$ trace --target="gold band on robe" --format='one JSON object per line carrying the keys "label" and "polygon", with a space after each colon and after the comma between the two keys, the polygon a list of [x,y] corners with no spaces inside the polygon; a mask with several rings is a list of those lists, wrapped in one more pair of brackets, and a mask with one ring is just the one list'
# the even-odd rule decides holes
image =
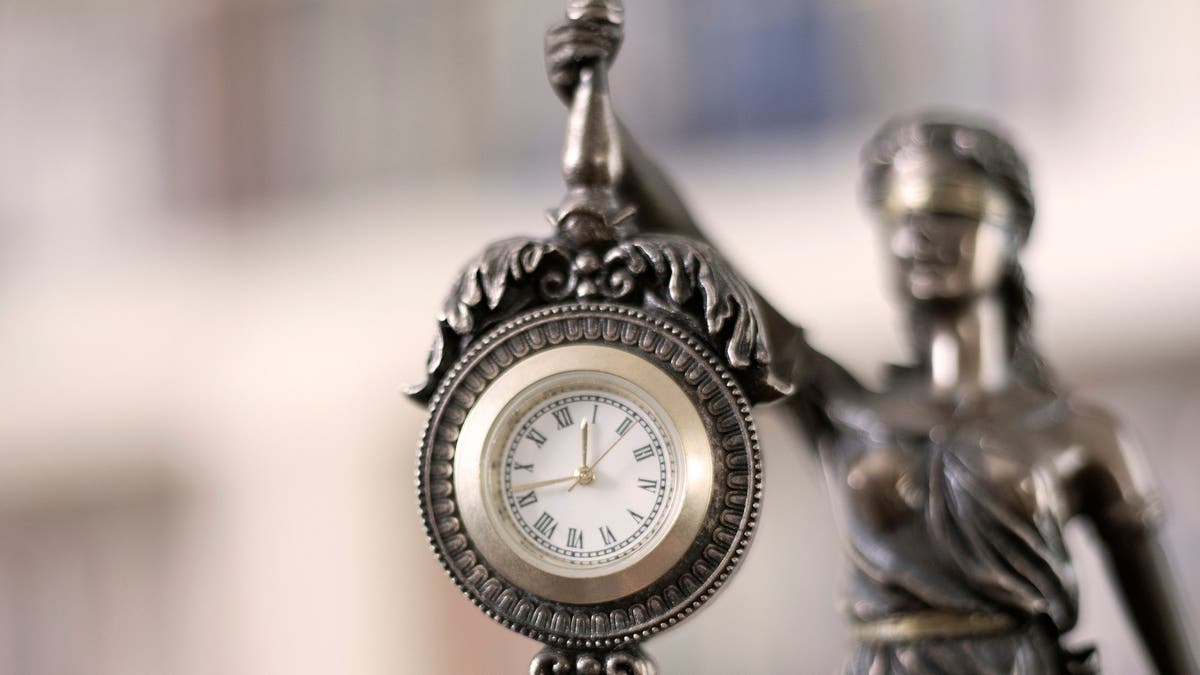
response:
{"label": "gold band on robe", "polygon": [[1013,617],[999,614],[980,614],[927,611],[854,624],[853,635],[859,643],[898,643],[932,639],[975,637],[984,637],[1010,631],[1020,626]]}

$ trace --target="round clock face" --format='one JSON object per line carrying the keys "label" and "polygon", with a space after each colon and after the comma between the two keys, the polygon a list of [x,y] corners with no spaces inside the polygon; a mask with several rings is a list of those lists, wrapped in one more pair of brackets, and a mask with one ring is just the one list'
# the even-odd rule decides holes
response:
{"label": "round clock face", "polygon": [[672,422],[634,384],[601,372],[571,374],[534,385],[495,423],[507,433],[498,434],[484,465],[491,467],[496,485],[487,506],[500,526],[505,527],[526,560],[540,568],[583,576],[615,570],[638,560],[657,540],[676,515],[681,477],[679,448]]}

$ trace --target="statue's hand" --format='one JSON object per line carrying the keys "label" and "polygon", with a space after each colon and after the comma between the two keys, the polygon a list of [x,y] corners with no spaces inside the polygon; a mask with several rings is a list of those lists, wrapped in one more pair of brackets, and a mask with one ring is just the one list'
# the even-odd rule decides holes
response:
{"label": "statue's hand", "polygon": [[618,51],[623,37],[622,25],[591,17],[583,17],[564,21],[553,26],[547,32],[545,42],[545,54],[547,73],[552,86],[561,99],[569,103],[579,80],[580,67],[599,61],[610,64]]}

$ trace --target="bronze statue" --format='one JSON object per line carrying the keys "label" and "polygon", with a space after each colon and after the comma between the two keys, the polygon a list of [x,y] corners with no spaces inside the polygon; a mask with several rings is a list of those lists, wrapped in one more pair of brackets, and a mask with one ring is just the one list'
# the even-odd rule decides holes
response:
{"label": "bronze statue", "polygon": [[893,258],[898,292],[908,312],[915,365],[894,369],[883,392],[869,392],[844,375],[819,382],[827,426],[813,430],[853,565],[845,609],[853,621],[858,647],[847,666],[847,673],[911,672],[1054,673],[1097,672],[1091,649],[1072,650],[1059,639],[1076,624],[1078,606],[1071,561],[1060,532],[1068,521],[1081,515],[1095,527],[1143,640],[1161,673],[1195,672],[1170,580],[1154,535],[1159,508],[1137,454],[1108,412],[1071,396],[1054,379],[1030,340],[1030,298],[1017,257],[1035,215],[1026,168],[1012,147],[996,134],[971,124],[916,117],[888,123],[864,150],[866,193]]}
{"label": "bronze statue", "polygon": [[[1099,672],[1093,649],[1066,646],[1062,638],[1076,623],[1078,607],[1072,564],[1061,535],[1064,524],[1080,516],[1093,526],[1145,646],[1162,674],[1198,673],[1156,533],[1158,505],[1137,453],[1108,412],[1072,396],[1057,382],[1036,351],[1030,331],[1030,298],[1017,256],[1033,222],[1034,206],[1025,164],[1006,140],[978,125],[917,115],[887,123],[864,151],[865,193],[893,259],[898,291],[908,313],[914,364],[893,369],[883,391],[871,391],[806,343],[802,331],[762,302],[774,363],[792,378],[790,408],[801,418],[821,458],[851,566],[843,607],[853,624],[856,646],[845,667],[846,674],[926,673],[1037,674]],[[642,230],[703,236],[668,180],[622,127],[620,133],[627,160],[619,195],[638,208]],[[582,63],[611,59],[621,43],[620,25],[583,19],[559,24],[547,33],[547,70],[557,91],[568,97]]]}

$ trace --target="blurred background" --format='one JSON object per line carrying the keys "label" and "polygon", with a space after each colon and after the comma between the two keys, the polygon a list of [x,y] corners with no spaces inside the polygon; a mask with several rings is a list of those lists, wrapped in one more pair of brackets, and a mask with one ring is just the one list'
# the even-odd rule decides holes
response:
{"label": "blurred background", "polygon": [[[562,194],[557,165],[565,114],[543,79],[542,30],[563,11],[563,0],[0,0],[0,673],[19,675],[521,673],[537,645],[492,623],[454,592],[421,536],[412,479],[421,412],[399,393],[421,370],[442,295],[458,265],[491,238],[548,232],[541,215]],[[1192,616],[1200,616],[1200,459],[1200,234],[1196,204],[1200,127],[1200,5],[1189,0],[1135,3],[1112,0],[809,1],[662,0],[627,3],[627,42],[611,76],[616,104],[630,127],[671,172],[711,235],[768,297],[809,328],[811,340],[869,381],[905,353],[897,312],[888,301],[880,248],[857,202],[857,149],[887,116],[921,107],[950,106],[999,119],[1028,155],[1041,208],[1025,261],[1037,299],[1035,333],[1064,380],[1115,410],[1144,442],[1170,511],[1165,540]],[[840,562],[818,465],[777,411],[759,412],[767,470],[765,513],[757,542],[739,575],[706,611],[649,644],[665,673],[833,672],[847,639],[832,604]],[[1080,564],[1084,619],[1072,640],[1100,642],[1108,673],[1149,671],[1085,530],[1069,533]]]}

